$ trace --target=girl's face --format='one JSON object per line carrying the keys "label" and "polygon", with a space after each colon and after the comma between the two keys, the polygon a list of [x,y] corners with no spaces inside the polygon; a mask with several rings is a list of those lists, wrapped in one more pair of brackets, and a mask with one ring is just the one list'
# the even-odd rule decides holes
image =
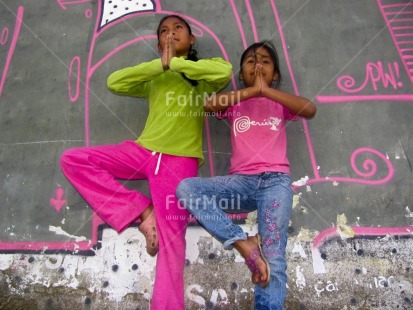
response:
{"label": "girl's face", "polygon": [[183,56],[187,56],[191,45],[195,43],[195,38],[190,32],[188,28],[184,22],[180,19],[176,17],[170,17],[163,21],[159,28],[159,33],[158,31],[159,39],[159,44],[158,46],[161,51],[163,50],[167,34],[172,34],[175,47],[176,55],[178,57]]}
{"label": "girl's face", "polygon": [[269,87],[273,81],[278,79],[278,72],[274,71],[275,66],[274,62],[269,53],[265,47],[262,47],[255,50],[252,50],[247,53],[243,62],[240,77],[240,79],[244,82],[245,86],[249,87],[254,85],[255,78],[256,72],[256,64],[262,64],[262,75],[264,80]]}

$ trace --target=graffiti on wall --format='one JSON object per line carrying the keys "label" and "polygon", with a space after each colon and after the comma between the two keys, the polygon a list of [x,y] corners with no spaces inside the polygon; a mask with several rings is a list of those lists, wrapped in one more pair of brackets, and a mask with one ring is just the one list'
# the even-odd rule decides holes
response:
{"label": "graffiti on wall", "polygon": [[[291,48],[294,43],[300,50],[300,44],[289,21],[288,8],[274,0],[265,1],[258,7],[248,0],[244,2],[229,0],[224,3],[223,22],[237,31],[230,34],[202,12],[202,7],[188,9],[183,16],[190,24],[198,41],[208,41],[207,54],[220,56],[234,64],[238,63],[239,53],[253,41],[270,38],[276,41],[290,89],[297,95],[311,96],[318,105],[321,116],[309,122],[301,120],[293,137],[303,142],[298,148],[301,163],[294,171],[296,196],[316,213],[318,197],[323,196],[323,201],[329,201],[331,185],[337,191],[343,183],[348,185],[347,192],[369,205],[369,198],[364,197],[362,192],[355,193],[355,185],[359,189],[373,188],[393,193],[396,186],[404,186],[407,192],[411,184],[400,185],[412,175],[409,157],[412,147],[404,146],[405,140],[411,141],[411,127],[405,127],[404,140],[397,137],[400,148],[389,155],[388,149],[393,148],[384,138],[371,136],[379,122],[387,126],[386,118],[366,121],[361,126],[357,117],[366,111],[366,105],[386,111],[400,108],[411,114],[413,73],[413,4],[402,1],[377,0],[363,3],[370,11],[372,7],[381,19],[373,36],[360,43],[359,49],[331,74],[325,74],[326,81],[313,87],[304,84],[302,74],[310,75],[313,69],[308,64],[303,70],[297,67],[298,51]],[[59,154],[70,145],[91,145],[105,140],[100,128],[105,121],[94,113],[100,106],[117,121],[125,123],[109,103],[118,100],[109,94],[101,95],[107,73],[116,69],[131,51],[156,46],[156,36],[153,24],[163,16],[176,12],[173,2],[158,0],[133,2],[117,0],[85,0],[71,1],[57,0],[52,9],[65,20],[82,20],[82,25],[88,25],[81,38],[65,39],[77,47],[62,56],[59,50],[49,47],[49,51],[64,69],[65,84],[56,84],[59,93],[55,96],[65,105],[67,125],[60,123],[61,127],[83,125],[76,130],[83,135],[72,138],[66,131],[61,139],[41,141],[19,141],[13,133],[13,123],[3,132],[0,144],[9,150],[0,154],[2,160],[1,175],[5,181],[0,197],[3,201],[2,212],[9,214],[1,219],[0,252],[65,252],[77,254],[94,254],[94,249],[99,246],[103,222],[89,210],[73,212],[69,222],[64,215],[72,211],[71,202],[81,200],[56,168]],[[23,102],[28,103],[27,97],[19,98],[18,85],[11,83],[19,79],[16,64],[23,61],[18,47],[24,48],[29,35],[46,46],[47,34],[36,33],[45,29],[30,28],[32,17],[29,5],[10,7],[1,2],[1,12],[9,17],[0,21],[0,54],[1,58],[0,77],[0,109],[13,109]],[[55,153],[54,164],[43,165],[41,170],[54,169],[52,178],[38,181],[45,184],[48,196],[40,195],[39,201],[31,202],[23,174],[31,173],[30,168],[19,174],[5,163],[21,157],[15,155],[24,145],[27,156],[31,156],[33,144],[40,147],[45,145]],[[402,225],[398,221],[374,222],[376,218],[385,217],[385,213],[371,219],[366,215],[365,225],[348,225],[347,237],[411,236],[413,226],[409,225],[411,204],[406,206],[405,220]],[[219,157],[224,141],[216,141],[213,128],[218,120],[206,118],[205,150],[207,161],[203,174],[214,175],[226,173],[221,162],[229,156]],[[343,235],[342,227],[325,222],[321,227],[310,227],[321,232],[313,240],[314,272],[324,272],[320,249],[325,242]],[[364,111],[349,118],[355,123],[340,124],[341,131],[325,127],[318,122],[320,117],[339,121],[339,115],[350,107],[353,112],[360,106]],[[41,222],[26,220],[22,222],[30,228],[16,228],[25,214],[21,209],[39,208],[35,213],[42,213]],[[379,37],[390,51],[382,54],[376,50],[372,57],[367,56]],[[341,146],[325,146],[327,130],[331,132],[330,138]],[[236,70],[230,83],[233,90],[238,87]],[[125,124],[124,131],[137,136],[138,131]],[[343,137],[346,126],[360,129]],[[266,15],[266,25],[271,28],[263,32],[262,19],[263,10]],[[411,202],[409,195],[404,193],[400,200]],[[142,53],[141,60],[157,54]],[[297,11],[305,14],[305,2]],[[79,208],[87,209],[85,202],[79,202]],[[318,44],[330,45],[327,40],[320,40]],[[70,113],[82,116],[82,123]],[[324,288],[321,283],[317,288],[321,295]],[[67,37],[76,30],[67,28]],[[377,205],[386,205],[388,201],[379,201]],[[410,165],[410,171],[402,168]],[[18,200],[23,195],[28,199]]]}

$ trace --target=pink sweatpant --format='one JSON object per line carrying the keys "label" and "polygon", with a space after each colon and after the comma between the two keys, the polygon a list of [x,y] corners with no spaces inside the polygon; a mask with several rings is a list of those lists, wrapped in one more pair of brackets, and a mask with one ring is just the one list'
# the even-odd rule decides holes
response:
{"label": "pink sweatpant", "polygon": [[[93,209],[102,219],[118,232],[122,231],[138,218],[141,213],[152,203],[156,214],[159,240],[159,249],[157,260],[155,281],[151,305],[151,309],[184,309],[184,283],[183,276],[186,244],[185,235],[189,212],[182,207],[178,206],[175,192],[179,182],[183,179],[196,176],[198,169],[198,158],[180,157],[157,153],[153,154],[150,150],[144,148],[134,141],[127,141],[119,144],[76,148],[65,151],[61,158],[61,167],[67,178]],[[147,179],[149,184],[151,199],[135,190],[129,189],[115,179]]]}

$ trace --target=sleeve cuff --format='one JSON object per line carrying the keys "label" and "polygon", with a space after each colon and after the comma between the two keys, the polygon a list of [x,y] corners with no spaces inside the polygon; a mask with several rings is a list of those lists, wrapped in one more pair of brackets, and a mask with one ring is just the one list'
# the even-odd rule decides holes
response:
{"label": "sleeve cuff", "polygon": [[[185,62],[185,59],[181,57],[173,57],[170,61],[169,67],[171,71],[179,71],[179,70],[182,66],[183,62]],[[161,65],[162,67],[162,62]]]}

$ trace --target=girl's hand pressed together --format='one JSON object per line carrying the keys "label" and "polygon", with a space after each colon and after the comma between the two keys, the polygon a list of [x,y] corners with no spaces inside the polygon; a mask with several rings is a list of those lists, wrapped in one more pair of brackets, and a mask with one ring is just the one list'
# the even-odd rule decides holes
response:
{"label": "girl's hand pressed together", "polygon": [[271,88],[271,85],[268,85],[268,83],[265,78],[263,74],[263,68],[262,64],[258,63],[256,65],[256,70],[254,83],[253,87],[256,88],[256,96],[258,97],[262,97],[267,90]]}
{"label": "girl's hand pressed together", "polygon": [[170,61],[169,57],[169,53],[170,43],[169,36],[168,34],[165,38],[163,45],[164,46],[162,51],[162,55],[161,59],[163,68],[164,70],[168,70],[169,68],[169,61]]}
{"label": "girl's hand pressed together", "polygon": [[164,70],[168,70],[171,59],[176,55],[175,47],[172,34],[169,34],[165,37],[164,48],[162,52],[162,56],[161,59],[163,68]]}
{"label": "girl's hand pressed together", "polygon": [[311,118],[315,115],[316,111],[316,106],[309,100],[303,97],[302,97],[287,93],[271,87],[266,80],[263,74],[262,65],[258,63],[256,66],[256,70],[254,83],[253,88],[255,89],[259,89],[257,96],[265,97],[278,102],[285,106],[292,112],[300,116],[307,118]]}
{"label": "girl's hand pressed together", "polygon": [[177,55],[176,52],[175,45],[174,36],[172,33],[170,36],[169,53],[169,61],[170,63],[171,59]]}
{"label": "girl's hand pressed together", "polygon": [[265,85],[265,83],[262,79],[262,67],[261,65],[257,63],[255,67],[255,77],[254,82],[252,86],[253,92],[257,97],[261,96],[262,89],[263,87],[263,82]]}

